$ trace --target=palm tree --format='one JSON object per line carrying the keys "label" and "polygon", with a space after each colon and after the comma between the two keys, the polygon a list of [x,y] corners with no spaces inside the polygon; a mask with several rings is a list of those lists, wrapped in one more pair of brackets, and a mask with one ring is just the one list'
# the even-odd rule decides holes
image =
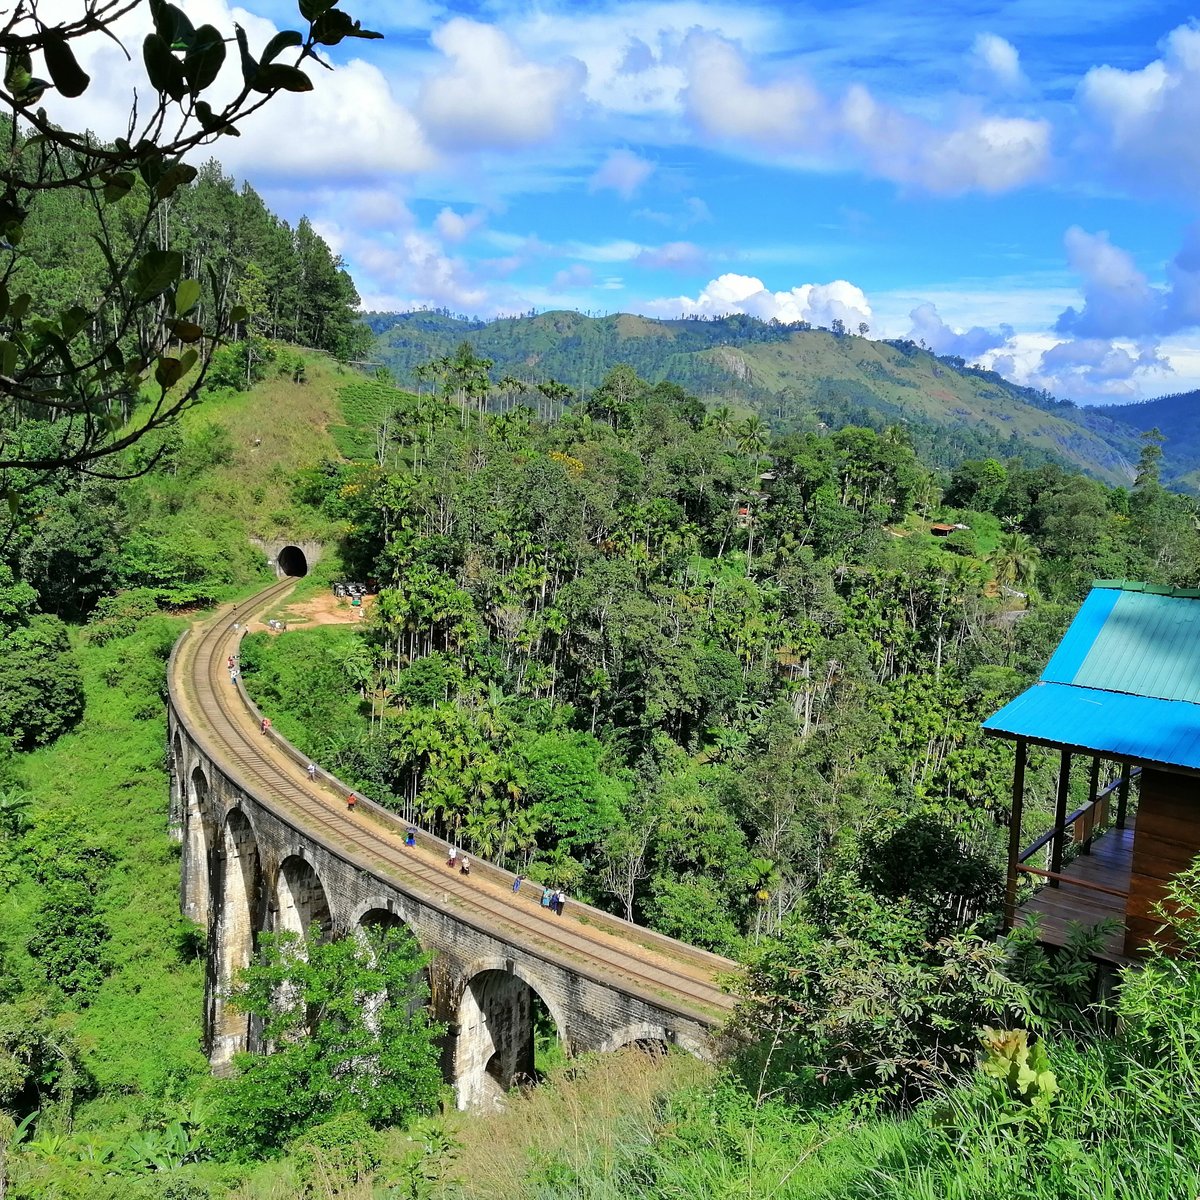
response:
{"label": "palm tree", "polygon": [[706,423],[717,435],[724,444],[732,436],[735,425],[733,410],[727,405],[722,405],[711,412],[708,417]]}
{"label": "palm tree", "polygon": [[33,799],[31,793],[16,787],[0,792],[0,834],[13,839],[19,835],[27,822],[29,812]]}
{"label": "palm tree", "polygon": [[745,453],[753,470],[757,473],[758,461],[766,451],[770,440],[769,429],[759,416],[753,414],[734,429],[737,439],[738,449]]}
{"label": "palm tree", "polygon": [[1035,581],[1040,560],[1038,550],[1027,536],[1018,532],[1003,534],[996,549],[987,558],[988,563],[992,566],[996,581],[1002,589],[1007,586],[1020,585],[1028,592]]}

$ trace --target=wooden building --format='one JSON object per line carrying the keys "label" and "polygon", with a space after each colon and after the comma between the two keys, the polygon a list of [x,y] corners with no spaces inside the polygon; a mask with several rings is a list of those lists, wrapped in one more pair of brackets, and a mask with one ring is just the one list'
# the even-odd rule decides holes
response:
{"label": "wooden building", "polygon": [[[1005,923],[1010,926],[1027,914],[1037,913],[1045,943],[1063,945],[1072,920],[1092,925],[1109,916],[1119,921],[1119,932],[1107,939],[1102,957],[1117,963],[1136,956],[1149,940],[1170,941],[1155,910],[1170,880],[1200,855],[1200,590],[1172,590],[1125,582],[1097,581],[1037,683],[983,723],[986,733],[1016,742]],[[1060,763],[1052,828],[1026,845],[1022,836],[1027,752],[1030,744],[1057,749]],[[1087,771],[1087,797],[1083,805],[1068,811],[1072,770]],[[1041,885],[1032,896],[1022,899],[1022,876]],[[1136,780],[1139,796],[1133,813],[1131,792]]]}

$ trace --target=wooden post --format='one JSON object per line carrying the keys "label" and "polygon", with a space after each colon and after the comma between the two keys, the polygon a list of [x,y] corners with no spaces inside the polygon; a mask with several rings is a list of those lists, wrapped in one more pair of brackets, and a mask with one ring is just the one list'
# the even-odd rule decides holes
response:
{"label": "wooden post", "polygon": [[1090,771],[1088,800],[1090,807],[1086,814],[1083,827],[1082,849],[1084,854],[1090,855],[1097,820],[1096,799],[1099,788],[1099,781],[1100,761],[1099,756],[1093,756]]}
{"label": "wooden post", "polygon": [[1021,850],[1021,832],[1022,826],[1024,782],[1027,754],[1027,744],[1024,739],[1016,739],[1009,836],[1008,867],[1005,906],[1005,930],[1014,927],[1016,915],[1017,873],[1018,860]]}
{"label": "wooden post", "polygon": [[1118,796],[1118,802],[1116,824],[1119,829],[1125,829],[1127,816],[1127,806],[1131,777],[1131,765],[1127,762],[1122,764]]}
{"label": "wooden post", "polygon": [[[1054,826],[1053,831],[1054,835],[1051,844],[1051,863],[1050,870],[1054,875],[1061,874],[1065,835],[1065,821],[1067,810],[1071,761],[1071,753],[1064,749],[1061,753]],[[1057,888],[1059,884],[1058,880],[1051,879],[1050,886]]]}

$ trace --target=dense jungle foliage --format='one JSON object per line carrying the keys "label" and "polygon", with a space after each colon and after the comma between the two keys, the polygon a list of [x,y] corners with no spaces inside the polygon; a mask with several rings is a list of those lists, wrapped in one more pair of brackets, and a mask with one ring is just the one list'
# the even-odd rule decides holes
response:
{"label": "dense jungle foliage", "polygon": [[[1138,433],[1156,423],[1121,419],[1128,409],[1076,406],[952,355],[939,355],[911,340],[877,340],[838,323],[835,328],[814,327],[808,322],[765,321],[742,314],[663,320],[625,313],[600,316],[557,310],[483,321],[425,310],[405,313],[367,313],[364,319],[377,334],[372,353],[406,386],[421,391],[439,360],[452,358],[461,342],[494,363],[496,384],[491,402],[494,411],[525,401],[542,414],[562,408],[543,393],[546,382],[558,381],[586,400],[615,366],[629,366],[650,383],[674,382],[714,406],[728,404],[758,415],[778,434],[860,425],[881,433],[891,426],[903,426],[923,463],[946,471],[964,459],[1021,457],[1028,467],[1053,462],[1118,484],[1138,455]],[[1164,478],[1173,481],[1194,468],[1194,440],[1175,424],[1163,464]]]}
{"label": "dense jungle foliage", "polygon": [[[470,359],[439,396],[411,397],[367,381],[345,391],[347,424],[376,430],[368,461],[324,462],[301,475],[297,495],[342,529],[347,570],[382,586],[365,627],[248,641],[242,662],[248,685],[282,728],[358,786],[470,848],[670,933],[730,954],[777,930],[855,845],[881,862],[904,852],[934,865],[951,849],[961,877],[928,883],[978,913],[991,907],[1008,802],[1009,749],[983,739],[977,724],[1039,671],[1093,577],[1191,580],[1200,550],[1191,501],[1164,491],[1154,476],[1157,446],[1149,444],[1132,494],[1047,466],[969,460],[941,481],[918,461],[902,433],[855,429],[771,439],[756,417],[737,422],[668,384],[649,386],[624,367],[587,401],[548,425],[521,408],[496,418],[472,411]],[[1038,760],[1035,792],[1048,795],[1048,761]],[[963,526],[944,538],[929,532],[934,519]]]}
{"label": "dense jungle foliage", "polygon": [[[1095,1195],[1173,1194],[1195,1168],[1194,967],[1157,960],[1119,994],[1119,1038],[1108,1014],[1092,1010],[1086,940],[1052,963],[1028,933],[992,942],[1011,753],[979,736],[978,722],[1036,675],[1094,576],[1190,582],[1200,555],[1193,502],[1161,488],[1152,441],[1129,493],[1047,465],[972,459],[943,475],[924,467],[902,432],[854,428],[773,438],[763,425],[622,369],[558,420],[479,411],[480,362],[467,350],[441,369],[440,394],[415,396],[276,345],[253,393],[220,390],[145,455],[141,479],[46,479],[7,520],[0,605],[6,648],[0,691],[10,732],[0,778],[0,1092],[10,1197],[471,1196],[508,1178],[519,1195]],[[243,1061],[233,1081],[210,1080],[199,1047],[204,938],[178,916],[178,860],[164,830],[162,670],[185,609],[262,586],[264,565],[247,536],[321,536],[339,551],[309,595],[337,574],[379,581],[367,620],[245,642],[246,683],[282,731],[364,791],[483,852],[620,913],[745,960],[742,1055],[723,1070],[630,1060],[562,1068],[484,1136],[460,1119],[418,1120],[438,1102],[431,1029],[403,987],[415,965],[408,946],[362,958],[347,944],[299,957],[265,939],[242,1002],[279,1026],[282,1055]],[[288,1010],[270,1007],[284,984],[330,1014],[310,1039],[290,1040]],[[1054,783],[1053,762],[1033,758],[1026,835],[1041,833]],[[386,1036],[354,1022],[339,996],[393,993]],[[355,1091],[353,1065],[367,1059],[387,1086]],[[575,1104],[576,1136],[553,1132]]]}

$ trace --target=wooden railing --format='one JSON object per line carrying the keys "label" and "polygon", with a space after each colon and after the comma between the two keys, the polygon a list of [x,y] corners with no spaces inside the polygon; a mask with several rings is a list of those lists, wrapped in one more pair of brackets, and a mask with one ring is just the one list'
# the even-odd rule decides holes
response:
{"label": "wooden railing", "polygon": [[[1018,876],[1024,874],[1044,878],[1050,887],[1056,888],[1063,884],[1125,898],[1128,892],[1064,874],[1062,869],[1068,827],[1072,832],[1072,842],[1080,846],[1082,854],[1089,855],[1097,833],[1107,827],[1111,795],[1117,794],[1115,825],[1120,830],[1126,828],[1130,783],[1141,774],[1141,768],[1123,763],[1119,777],[1103,788],[1099,787],[1100,758],[1092,757],[1088,801],[1068,815],[1065,808],[1069,792],[1071,752],[1062,750],[1056,801],[1055,817],[1053,827],[1021,851],[1019,842],[1023,800],[1026,746],[1020,739],[1017,744],[1017,762],[1014,777],[1014,799],[1010,830],[1008,883],[1005,908],[1006,926],[1011,927],[1015,920]],[[1049,870],[1027,866],[1028,860],[1050,845]]]}

